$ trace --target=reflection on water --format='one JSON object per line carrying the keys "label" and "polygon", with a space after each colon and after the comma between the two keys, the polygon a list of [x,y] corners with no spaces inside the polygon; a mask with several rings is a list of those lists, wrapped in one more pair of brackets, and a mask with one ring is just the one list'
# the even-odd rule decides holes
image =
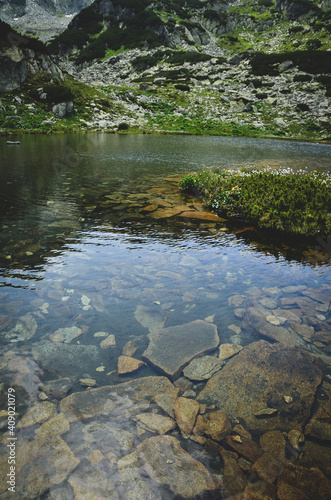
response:
{"label": "reflection on water", "polygon": [[[16,416],[16,498],[79,499],[83,498],[146,499],[199,498],[233,498],[245,490],[247,497],[283,498],[287,489],[312,498],[329,498],[330,423],[330,304],[331,292],[330,255],[319,243],[260,233],[253,228],[237,227],[207,212],[201,203],[177,191],[178,176],[201,166],[237,167],[248,165],[328,170],[331,162],[329,146],[245,139],[138,136],[79,135],[58,137],[26,137],[19,148],[1,147],[1,264],[0,323],[2,351],[0,377],[1,471],[8,471],[8,388],[15,388]],[[3,474],[0,497],[14,499]]]}

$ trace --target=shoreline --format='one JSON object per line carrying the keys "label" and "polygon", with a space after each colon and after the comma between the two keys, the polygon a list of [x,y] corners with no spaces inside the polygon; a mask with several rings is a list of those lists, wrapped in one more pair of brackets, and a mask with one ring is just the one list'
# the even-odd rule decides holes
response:
{"label": "shoreline", "polygon": [[91,129],[87,130],[86,129],[64,130],[31,130],[27,129],[23,130],[7,129],[9,130],[0,130],[0,137],[7,137],[31,135],[45,135],[84,134],[107,134],[114,135],[112,134],[125,135],[165,135],[201,137],[223,137],[244,138],[273,140],[297,142],[302,142],[306,143],[331,145],[331,137],[329,138],[317,140],[312,140],[307,138],[287,137],[283,137],[275,135],[249,135],[241,134],[243,135],[220,134],[203,134],[181,131],[166,131],[141,130],[143,129],[135,130],[124,130]]}

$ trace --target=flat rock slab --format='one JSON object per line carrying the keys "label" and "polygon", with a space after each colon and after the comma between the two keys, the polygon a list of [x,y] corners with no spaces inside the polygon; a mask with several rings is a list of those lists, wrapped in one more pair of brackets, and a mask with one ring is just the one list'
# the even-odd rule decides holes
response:
{"label": "flat rock slab", "polygon": [[50,340],[54,342],[62,342],[69,343],[74,339],[83,334],[83,330],[75,326],[70,327],[66,328],[61,328],[57,330],[50,336]]}
{"label": "flat rock slab", "polygon": [[59,379],[45,382],[41,384],[40,384],[39,388],[41,389],[49,396],[60,399],[66,395],[73,386],[73,383],[70,378],[61,378]]}
{"label": "flat rock slab", "polygon": [[305,347],[305,344],[299,335],[291,328],[286,328],[282,326],[278,326],[269,322],[270,318],[270,311],[252,299],[248,305],[244,319],[244,325],[249,325],[266,337],[276,341],[294,346],[300,346]]}
{"label": "flat rock slab", "polygon": [[118,359],[118,374],[124,374],[131,373],[138,370],[140,368],[146,364],[142,361],[131,357],[125,356],[120,356]]}
{"label": "flat rock slab", "polygon": [[176,423],[172,418],[165,416],[157,414],[151,413],[143,413],[135,416],[135,419],[140,426],[147,431],[156,433],[161,434],[165,434],[176,427]]}
{"label": "flat rock slab", "polygon": [[221,485],[215,477],[213,477],[202,463],[195,459],[182,449],[178,440],[171,436],[157,436],[145,440],[138,446],[137,451],[138,462],[142,470],[145,471],[145,477],[152,479],[158,484],[170,490],[171,496],[162,496],[162,498],[184,498],[186,499],[201,498],[219,489]]}
{"label": "flat rock slab", "polygon": [[141,409],[138,403],[149,402],[159,394],[177,395],[177,391],[171,382],[166,377],[154,376],[134,380],[114,386],[106,386],[82,392],[74,393],[61,400],[61,410],[70,422],[93,418],[103,415],[119,415],[128,410],[136,411],[136,414],[141,413]]}
{"label": "flat rock slab", "polygon": [[[219,409],[223,410],[231,420],[236,418],[243,419],[249,428],[263,430],[289,430],[293,428],[300,430],[309,418],[316,391],[322,379],[321,371],[315,366],[313,357],[297,348],[282,344],[271,344],[262,340],[249,345],[228,361],[224,368],[212,377],[198,396],[197,400],[202,403],[213,404]],[[255,414],[266,408],[273,408],[279,411],[263,418],[257,418]],[[284,395],[292,396],[294,401],[288,405],[284,399]]]}
{"label": "flat rock slab", "polygon": [[95,346],[91,346],[71,344],[60,342],[43,341],[38,343],[33,344],[31,349],[32,355],[36,362],[42,366],[42,368],[63,377],[68,377],[73,381],[82,378],[83,373],[89,366],[89,370],[95,370],[100,363],[100,356],[98,348]]}
{"label": "flat rock slab", "polygon": [[218,347],[219,341],[216,325],[201,320],[197,320],[186,324],[168,327],[151,333],[148,336],[150,342],[148,347],[142,355],[143,359],[154,366],[173,380],[179,377],[184,367],[193,359],[204,355],[212,351]]}
{"label": "flat rock slab", "polygon": [[191,211],[188,210],[178,214],[178,217],[193,220],[209,222],[223,222],[227,220],[227,219],[222,218],[215,214],[211,212],[207,212]]}
{"label": "flat rock slab", "polygon": [[[21,478],[16,484],[15,493],[8,491],[7,477],[4,473],[0,478],[0,495],[2,499],[7,500],[11,498],[16,499],[33,500],[40,497],[50,488],[61,484],[78,465],[79,461],[75,456],[66,442],[59,436],[44,438],[46,437],[38,436],[33,440],[28,442],[19,437],[16,448],[20,450],[16,457],[16,466]],[[5,471],[8,466],[8,455],[4,455],[0,460],[0,469]],[[35,467],[33,470],[32,463]]]}
{"label": "flat rock slab", "polygon": [[224,362],[212,356],[205,356],[201,358],[196,358],[192,360],[189,364],[184,370],[184,376],[192,380],[200,381],[209,379],[223,367]]}
{"label": "flat rock slab", "polygon": [[151,332],[163,328],[166,317],[166,313],[162,310],[157,305],[150,307],[145,306],[141,305],[138,305],[134,314],[136,319],[143,327],[148,329],[150,333]]}

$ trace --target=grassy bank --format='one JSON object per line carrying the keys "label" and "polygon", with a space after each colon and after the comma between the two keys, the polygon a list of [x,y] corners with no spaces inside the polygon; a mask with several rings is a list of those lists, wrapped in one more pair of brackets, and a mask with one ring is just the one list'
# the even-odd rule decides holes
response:
{"label": "grassy bank", "polygon": [[297,173],[262,171],[222,171],[217,169],[202,171],[188,175],[180,180],[179,185],[182,190],[203,198],[205,203],[214,211],[223,216],[230,218],[240,217],[246,222],[255,223],[258,227],[282,231],[287,233],[308,236],[317,236],[326,237],[331,234],[331,179],[329,175],[314,173]]}

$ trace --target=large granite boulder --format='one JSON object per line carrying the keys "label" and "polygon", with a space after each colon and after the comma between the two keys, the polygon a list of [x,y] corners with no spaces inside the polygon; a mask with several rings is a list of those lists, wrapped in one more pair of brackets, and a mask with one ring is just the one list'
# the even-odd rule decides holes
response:
{"label": "large granite boulder", "polygon": [[[229,360],[225,367],[211,378],[196,399],[202,403],[213,404],[219,409],[224,410],[230,419],[243,419],[250,429],[269,430],[275,429],[288,430],[294,428],[301,430],[309,418],[316,391],[322,380],[321,371],[315,366],[313,357],[297,348],[279,343],[273,345],[261,339],[261,341],[250,344],[234,357]],[[289,404],[285,401],[284,396],[291,396],[294,400]]]}
{"label": "large granite boulder", "polygon": [[150,342],[148,347],[142,355],[143,359],[154,366],[173,380],[179,377],[184,367],[193,359],[212,351],[218,347],[219,343],[219,339],[216,326],[203,320],[197,320],[186,324],[168,327],[150,333],[148,336]]}

